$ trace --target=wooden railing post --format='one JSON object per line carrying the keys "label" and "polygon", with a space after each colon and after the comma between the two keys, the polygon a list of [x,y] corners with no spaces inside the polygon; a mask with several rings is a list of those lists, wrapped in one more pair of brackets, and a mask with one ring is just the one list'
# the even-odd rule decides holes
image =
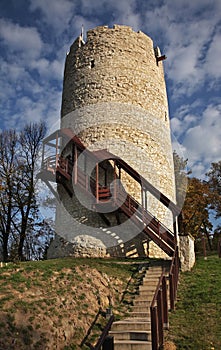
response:
{"label": "wooden railing post", "polygon": [[168,308],[167,291],[167,286],[166,277],[164,274],[162,281],[162,288],[163,304],[163,325],[164,329],[168,329],[169,325],[168,314]]}
{"label": "wooden railing post", "polygon": [[175,303],[174,296],[174,278],[173,273],[170,273],[169,276],[169,282],[170,298],[170,309],[173,310],[174,310]]}
{"label": "wooden railing post", "polygon": [[102,350],[114,350],[114,337],[112,336],[107,336],[104,341],[102,348]]}
{"label": "wooden railing post", "polygon": [[121,181],[121,167],[119,167],[119,178]]}
{"label": "wooden railing post", "polygon": [[75,151],[74,160],[74,184],[77,184],[77,180],[78,166],[78,158],[77,147],[75,144],[74,153]]}
{"label": "wooden railing post", "polygon": [[117,190],[116,185],[117,185],[116,180],[117,176],[116,171],[116,159],[114,159],[114,200],[116,201],[117,194]]}
{"label": "wooden railing post", "polygon": [[169,276],[169,281],[170,299],[170,309],[174,311],[175,305],[176,296],[178,283],[179,271],[179,254],[178,247],[176,247],[172,261]]}
{"label": "wooden railing post", "polygon": [[[103,348],[103,350],[113,350],[113,348],[111,348],[112,344],[113,344],[112,340],[109,340],[110,336],[109,338],[108,333],[111,328],[112,324],[114,320],[114,315],[111,315],[97,343],[93,349],[94,350],[100,350],[102,346]],[[105,348],[104,347],[104,343],[106,340],[106,346],[110,346]]]}
{"label": "wooden railing post", "polygon": [[173,212],[173,226],[174,236],[175,244],[177,244],[177,218],[175,214]]}
{"label": "wooden railing post", "polygon": [[152,346],[152,350],[158,350],[158,322],[157,311],[157,307],[155,306],[150,308],[151,318],[151,332]]}
{"label": "wooden railing post", "polygon": [[163,308],[162,295],[162,291],[163,290],[159,289],[157,297],[157,305],[158,323],[158,339],[159,345],[160,347],[163,343],[164,336],[163,333]]}
{"label": "wooden railing post", "polygon": [[147,211],[147,193],[146,189],[144,189],[145,193],[145,208]]}
{"label": "wooden railing post", "polygon": [[141,185],[141,196],[142,210],[142,221],[144,225],[144,214],[145,200],[144,191]]}
{"label": "wooden railing post", "polygon": [[[168,311],[167,288],[167,278],[165,274],[165,270],[163,270],[156,288],[152,302],[150,307],[151,323],[152,346],[152,350],[157,350],[163,345],[164,339],[164,329],[168,329],[169,325],[168,315]],[[171,297],[173,294],[171,292]],[[173,286],[173,284],[170,285]]]}
{"label": "wooden railing post", "polygon": [[97,162],[96,167],[96,201],[98,204],[99,200],[99,165]]}

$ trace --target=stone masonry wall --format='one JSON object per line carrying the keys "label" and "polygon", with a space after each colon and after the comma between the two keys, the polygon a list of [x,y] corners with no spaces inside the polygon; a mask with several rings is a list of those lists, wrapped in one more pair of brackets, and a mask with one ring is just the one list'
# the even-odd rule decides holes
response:
{"label": "stone masonry wall", "polygon": [[66,59],[64,75],[64,80],[61,117],[76,109],[93,103],[114,101],[118,102],[129,103],[143,108],[154,115],[157,114],[157,118],[168,121],[168,110],[163,68],[162,62],[157,63],[152,40],[148,36],[141,32],[136,33],[130,27],[122,26],[114,26],[113,29],[106,27],[98,27],[87,32],[87,40],[85,45],[79,45],[79,37],[71,47]]}
{"label": "stone masonry wall", "polygon": [[[66,59],[63,90],[61,116],[61,127],[70,128],[90,150],[106,149],[117,156],[121,157],[145,178],[173,201],[175,202],[174,170],[173,165],[167,98],[162,61],[157,63],[152,40],[142,32],[135,33],[130,27],[122,26],[114,26],[114,28],[98,27],[87,32],[87,40],[84,45],[79,37],[71,47]],[[148,210],[172,230],[172,220],[171,213],[156,199],[148,195]],[[122,178],[127,190],[140,202],[140,186],[131,181],[125,173]],[[91,215],[91,225],[93,225],[94,215]],[[58,209],[57,217],[61,217]],[[64,216],[61,221],[66,221]]]}

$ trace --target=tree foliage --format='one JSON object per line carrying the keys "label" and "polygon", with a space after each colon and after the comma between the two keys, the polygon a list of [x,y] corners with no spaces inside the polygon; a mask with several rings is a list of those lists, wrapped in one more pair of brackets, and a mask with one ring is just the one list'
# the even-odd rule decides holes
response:
{"label": "tree foliage", "polygon": [[213,198],[211,208],[215,210],[216,214],[216,218],[217,218],[221,217],[221,161],[218,161],[220,162],[210,164],[212,165],[208,173],[206,174],[208,178],[208,182],[210,187],[210,189],[213,194]]}
{"label": "tree foliage", "polygon": [[0,177],[1,181],[0,204],[0,235],[2,248],[3,260],[7,262],[8,256],[8,244],[12,226],[12,221],[15,216],[17,212],[14,201],[14,193],[16,185],[15,175],[18,167],[17,158],[17,149],[18,139],[15,130],[10,130],[0,133]]}
{"label": "tree foliage", "polygon": [[197,238],[204,234],[207,236],[209,243],[209,234],[213,226],[210,220],[209,210],[212,199],[212,194],[209,187],[209,184],[199,179],[192,177],[194,178],[188,178],[188,185],[186,197],[183,208],[183,213],[182,228],[184,234],[190,234],[194,237]]}
{"label": "tree foliage", "polygon": [[45,135],[46,130],[45,123],[38,123],[28,124],[18,133],[14,130],[9,130],[3,131],[0,135],[0,177],[1,181],[0,204],[0,237],[2,245],[3,258],[5,262],[10,258],[15,258],[22,260],[38,255],[34,250],[40,248],[41,244],[39,237],[43,235],[43,230],[50,232],[50,230],[40,217],[36,197],[37,191],[35,173],[37,167],[41,151],[41,143]]}
{"label": "tree foliage", "polygon": [[187,189],[188,181],[188,176],[190,173],[190,171],[187,171],[187,165],[188,159],[184,159],[181,157],[174,151],[173,154],[174,168],[175,176],[176,196],[177,204],[181,209],[184,203]]}
{"label": "tree foliage", "polygon": [[214,194],[211,190],[211,186],[205,181],[203,181],[194,177],[190,177],[191,171],[187,171],[187,165],[188,159],[185,160],[181,157],[174,151],[174,167],[175,171],[176,187],[177,203],[182,209],[182,213],[179,217],[179,233],[184,235],[189,234],[196,238],[201,238],[204,234],[206,237],[210,246],[210,233],[213,226],[210,220],[210,214],[211,204],[214,200]]}

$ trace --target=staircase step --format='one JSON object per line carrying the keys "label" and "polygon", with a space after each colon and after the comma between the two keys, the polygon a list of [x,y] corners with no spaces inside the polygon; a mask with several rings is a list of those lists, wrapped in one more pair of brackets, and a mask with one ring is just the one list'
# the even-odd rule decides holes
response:
{"label": "staircase step", "polygon": [[155,274],[157,275],[147,274],[143,277],[143,281],[148,280],[159,280],[161,274],[159,273]]}
{"label": "staircase step", "polygon": [[155,275],[157,276],[147,275],[149,276],[146,275],[143,279],[143,283],[147,281],[157,281],[158,283],[160,276],[160,274]]}
{"label": "staircase step", "polygon": [[145,341],[129,340],[116,340],[116,342],[114,342],[114,350],[152,350],[152,346],[151,341]]}
{"label": "staircase step", "polygon": [[157,284],[156,282],[155,284],[151,285],[140,285],[139,288],[139,292],[146,291],[154,292],[156,290]]}
{"label": "staircase step", "polygon": [[152,300],[155,292],[155,290],[153,291],[147,291],[143,290],[145,291],[141,291],[139,295],[138,295],[136,299],[139,300],[144,300],[148,301]]}
{"label": "staircase step", "polygon": [[133,306],[136,306],[134,307],[138,306],[138,307],[140,306],[144,308],[145,308],[149,307],[151,302],[152,302],[153,298],[153,294],[152,296],[145,298],[141,296],[140,297],[135,299],[133,303]]}
{"label": "staircase step", "polygon": [[119,340],[133,340],[146,341],[150,341],[151,339],[151,331],[142,331],[134,330],[132,331],[111,331],[110,330],[109,335],[114,336],[114,341]]}
{"label": "staircase step", "polygon": [[150,319],[150,312],[149,312],[134,311],[130,312],[130,317],[137,318],[144,318],[149,321]]}
{"label": "staircase step", "polygon": [[157,269],[153,268],[155,269],[148,269],[145,274],[146,275],[151,275],[155,276],[156,275],[160,275],[161,274],[163,270],[161,269]]}
{"label": "staircase step", "polygon": [[159,279],[162,272],[162,268],[158,267],[150,267],[146,272],[143,278],[142,282],[137,289],[137,294],[134,299],[132,308],[129,314],[128,318],[123,320],[114,322],[109,333],[114,336],[114,350],[152,350],[151,337],[151,329],[150,306],[153,299],[156,288],[158,284]]}
{"label": "staircase step", "polygon": [[149,309],[148,305],[143,305],[139,306],[141,305],[137,306],[136,305],[132,307],[130,314],[135,312],[138,313],[150,313],[150,309]]}
{"label": "staircase step", "polygon": [[147,278],[147,277],[143,279],[141,286],[142,285],[147,283],[150,284],[157,284],[159,280],[159,275],[158,278],[153,277]]}
{"label": "staircase step", "polygon": [[122,321],[118,321],[113,323],[111,330],[114,331],[133,331],[135,330],[146,331],[150,330],[150,325],[151,327],[150,321],[145,321],[147,320],[143,319],[129,318],[131,319],[126,319]]}

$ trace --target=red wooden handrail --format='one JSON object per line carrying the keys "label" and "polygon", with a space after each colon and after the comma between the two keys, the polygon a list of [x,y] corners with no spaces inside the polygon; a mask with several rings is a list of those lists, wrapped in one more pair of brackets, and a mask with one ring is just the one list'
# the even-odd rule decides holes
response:
{"label": "red wooden handrail", "polygon": [[[116,200],[116,205],[121,207],[121,209],[127,216],[131,218],[134,223],[144,232],[162,249],[170,256],[173,256],[174,251],[175,247],[175,238],[172,232],[167,228],[158,220],[154,217],[144,208],[131,196],[122,190],[118,192]],[[126,193],[126,201],[124,199]]]}
{"label": "red wooden handrail", "polygon": [[150,308],[151,322],[151,328],[152,346],[152,350],[158,350],[161,345],[162,347],[164,340],[164,329],[169,327],[168,326],[168,313],[167,292],[167,288],[165,272],[163,271],[159,279]]}
{"label": "red wooden handrail", "polygon": [[[65,141],[63,143],[67,145],[71,141],[80,152],[84,152],[87,157],[89,157],[95,161],[95,164],[100,162],[105,159],[108,160],[114,160],[115,166],[117,166],[125,171],[140,184],[142,188],[146,191],[148,191],[164,205],[171,210],[174,216],[179,215],[181,209],[161,192],[150,183],[144,178],[134,169],[130,165],[120,158],[111,153],[106,150],[101,150],[93,152],[89,151],[83,144],[77,136],[73,134],[73,132],[69,129],[62,129],[58,130],[46,138],[44,140],[44,145],[48,145],[56,148],[56,155],[59,151],[58,142],[58,137]],[[56,147],[52,142],[50,141],[56,140]]]}
{"label": "red wooden handrail", "polygon": [[176,298],[177,292],[178,281],[179,275],[179,270],[180,266],[179,257],[178,247],[176,247],[173,258],[171,264],[169,275],[169,280],[170,298],[170,309],[174,311]]}
{"label": "red wooden handrail", "polygon": [[[95,152],[91,152],[85,149],[83,145],[76,137],[72,137],[71,142],[75,143],[75,153],[77,153],[77,148],[80,152],[85,151],[88,157],[95,157],[96,171],[96,177],[95,184],[89,177],[89,175],[85,173],[75,164],[74,171],[74,183],[81,186],[84,190],[93,194],[96,198],[96,203],[100,204],[111,199],[115,201],[115,203],[120,205],[121,208],[128,217],[131,217],[135,224],[139,226],[143,232],[144,232],[162,249],[170,256],[172,256],[176,245],[176,238],[173,233],[147,211],[144,203],[144,199],[142,200],[143,206],[139,203],[131,196],[121,189],[116,190],[116,184],[114,188],[114,197],[111,198],[110,188],[101,188],[99,181],[99,171],[98,166],[100,157],[105,156],[110,158],[108,159],[114,159],[115,178],[116,180],[116,166],[117,166],[123,169],[133,178],[143,186],[145,186],[144,191],[149,190],[152,194],[157,195],[159,200],[166,206],[172,206],[173,213],[176,211],[174,206],[168,201],[166,197],[151,185],[137,173],[137,172],[121,159],[117,158],[110,153],[104,150]],[[71,180],[73,169],[73,165],[69,159],[60,156],[56,153],[56,160],[51,158],[51,162],[55,162],[56,172],[60,175],[56,177],[60,183],[64,176],[67,180]],[[123,204],[119,202],[123,200]]]}
{"label": "red wooden handrail", "polygon": [[[164,339],[164,329],[168,329],[169,325],[168,318],[168,309],[167,286],[167,281],[166,283],[167,278],[164,271],[163,271],[161,275],[150,307],[151,321],[152,350],[157,350],[163,345]],[[169,289],[170,309],[173,310],[175,306],[175,302],[176,298],[178,282],[179,272],[179,266],[180,268],[179,260],[178,247],[176,247],[173,258],[171,264],[169,274]]]}
{"label": "red wooden handrail", "polygon": [[[151,321],[152,350],[157,350],[163,345],[164,339],[164,329],[169,327],[168,318],[168,308],[167,289],[166,276],[164,270],[161,275],[150,307]],[[171,264],[169,275],[169,287],[170,309],[174,310],[177,291],[178,280],[179,272],[179,264],[178,247],[176,247],[173,258]]]}
{"label": "red wooden handrail", "polygon": [[104,343],[109,331],[110,331],[112,324],[114,321],[114,315],[111,315],[101,335],[99,339],[98,340],[97,344],[95,345],[94,350],[100,350],[102,345],[104,344],[102,343]]}

